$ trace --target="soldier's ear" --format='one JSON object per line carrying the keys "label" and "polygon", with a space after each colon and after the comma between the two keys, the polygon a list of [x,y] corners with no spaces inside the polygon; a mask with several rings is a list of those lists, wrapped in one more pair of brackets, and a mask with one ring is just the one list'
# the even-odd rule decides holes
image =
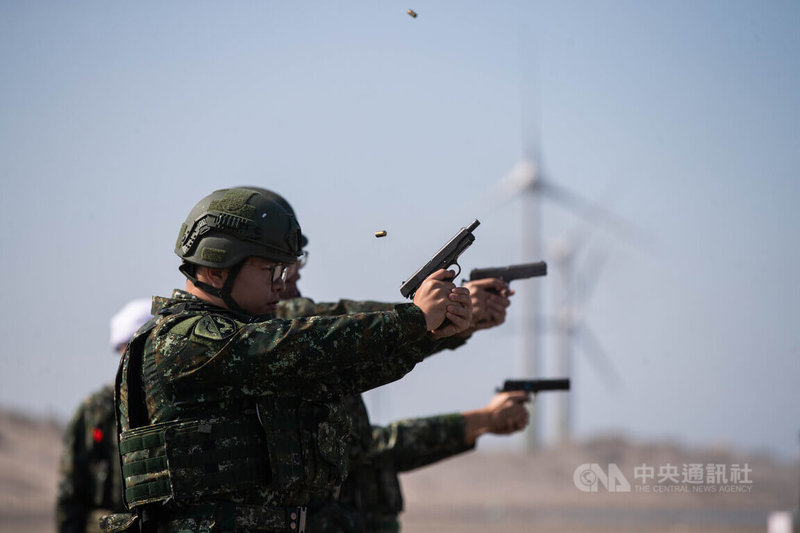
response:
{"label": "soldier's ear", "polygon": [[228,269],[210,268],[212,267],[199,266],[197,270],[197,276],[198,280],[206,283],[220,290],[223,287],[228,275]]}

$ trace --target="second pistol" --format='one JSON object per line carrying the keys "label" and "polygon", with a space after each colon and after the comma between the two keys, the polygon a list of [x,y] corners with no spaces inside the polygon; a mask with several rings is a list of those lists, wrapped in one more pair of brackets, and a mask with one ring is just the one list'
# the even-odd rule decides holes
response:
{"label": "second pistol", "polygon": [[481,279],[498,278],[503,280],[507,284],[514,280],[534,277],[547,276],[547,264],[543,261],[538,262],[528,263],[499,267],[479,268],[471,270],[469,281],[473,281]]}

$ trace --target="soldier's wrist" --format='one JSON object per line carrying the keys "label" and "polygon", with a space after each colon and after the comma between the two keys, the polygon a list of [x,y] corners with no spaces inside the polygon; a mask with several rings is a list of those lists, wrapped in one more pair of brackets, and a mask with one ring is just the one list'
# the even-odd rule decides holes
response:
{"label": "soldier's wrist", "polygon": [[405,326],[403,329],[403,342],[409,342],[418,340],[426,336],[428,332],[426,319],[422,309],[412,303],[403,303],[394,305],[394,311],[398,314],[401,323]]}
{"label": "soldier's wrist", "polygon": [[464,438],[465,443],[469,445],[473,445],[479,437],[488,431],[490,420],[490,416],[487,410],[483,408],[462,413],[465,425],[464,427],[465,433]]}

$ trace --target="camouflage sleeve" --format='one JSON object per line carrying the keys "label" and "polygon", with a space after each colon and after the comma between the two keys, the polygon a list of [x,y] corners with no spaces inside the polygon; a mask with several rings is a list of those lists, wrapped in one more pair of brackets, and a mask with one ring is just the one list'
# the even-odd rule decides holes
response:
{"label": "camouflage sleeve", "polygon": [[145,366],[144,373],[152,375],[172,368],[169,378],[174,387],[207,390],[211,387],[234,388],[239,395],[250,396],[301,390],[308,399],[321,399],[364,391],[400,378],[413,368],[425,355],[407,346],[427,335],[424,314],[414,304],[398,304],[390,311],[333,317],[315,316],[290,320],[277,319],[241,325],[219,315],[205,315],[188,330],[188,342],[179,347],[172,346],[176,341],[173,335],[159,333],[158,328],[148,341],[155,355],[154,366]]}
{"label": "camouflage sleeve", "polygon": [[440,352],[444,350],[454,350],[467,342],[467,339],[453,336],[435,340],[432,337],[428,336],[415,343],[415,347],[426,354],[426,357]]}
{"label": "camouflage sleeve", "polygon": [[[309,316],[314,315],[333,316],[345,314],[364,313],[389,310],[393,308],[395,304],[373,301],[357,301],[344,299],[334,303],[315,303],[308,299],[314,305],[305,304],[304,312],[313,311],[305,315],[298,314],[293,316]],[[437,340],[425,335],[418,341],[414,343],[414,348],[425,353],[427,357],[446,349],[453,350],[461,346],[467,342],[467,338],[461,338],[453,336]]]}
{"label": "camouflage sleeve", "polygon": [[325,302],[319,303],[307,298],[302,297],[279,301],[277,312],[279,318],[290,318],[317,316],[337,316],[346,314],[363,313],[393,310],[396,304],[382,302],[368,301],[357,301],[344,299],[337,302]]}
{"label": "camouflage sleeve", "polygon": [[[279,302],[277,317],[289,319],[300,317],[321,316],[338,316],[346,314],[366,313],[392,310],[396,304],[373,301],[358,301],[345,299],[330,303],[318,303],[308,298],[300,297]],[[436,340],[427,335],[413,343],[407,345],[406,350],[413,351],[420,356],[426,358],[445,349],[453,350],[465,343],[467,339],[463,338],[452,337]],[[394,379],[384,375],[384,382],[388,383]],[[373,370],[379,373],[388,369],[378,367]]]}
{"label": "camouflage sleeve", "polygon": [[[365,313],[380,311],[387,311],[393,309],[396,304],[373,301],[357,301],[344,299],[337,302],[323,303],[318,303],[308,298],[301,297],[278,302],[277,317],[289,319],[301,317],[320,316],[337,316],[346,314]],[[467,338],[452,337],[436,340],[426,335],[414,344],[414,348],[420,352],[424,352],[426,357],[447,349],[454,350],[467,342]]]}
{"label": "camouflage sleeve", "polygon": [[475,444],[465,444],[465,418],[460,414],[455,413],[430,417],[401,420],[384,427],[372,426],[372,448],[368,455],[368,461],[372,464],[392,469],[398,473],[418,468],[473,449]]}
{"label": "camouflage sleeve", "polygon": [[89,503],[88,489],[86,481],[90,476],[86,450],[84,448],[86,426],[83,405],[74,414],[67,427],[64,434],[62,455],[60,460],[58,490],[56,505],[56,531],[60,533],[81,533],[85,531],[89,510]]}

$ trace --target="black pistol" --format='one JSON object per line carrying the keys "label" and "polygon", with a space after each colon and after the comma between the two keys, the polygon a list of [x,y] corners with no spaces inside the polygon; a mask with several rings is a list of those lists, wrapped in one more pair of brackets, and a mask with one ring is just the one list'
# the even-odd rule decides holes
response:
{"label": "black pistol", "polygon": [[525,391],[534,394],[543,391],[570,390],[570,378],[563,378],[561,379],[520,380],[505,380],[502,388],[497,388],[495,392]]}
{"label": "black pistol", "polygon": [[470,281],[491,278],[499,278],[506,282],[507,284],[514,280],[534,277],[547,276],[547,264],[543,261],[539,262],[527,263],[500,267],[478,268],[471,270],[470,275]]}
{"label": "black pistol", "polygon": [[461,269],[457,262],[460,255],[474,242],[475,238],[472,233],[480,223],[476,218],[467,228],[463,228],[434,255],[432,259],[419,269],[406,281],[401,286],[400,291],[403,297],[412,299],[415,293],[423,281],[434,272],[440,269],[445,269],[454,264],[459,267],[459,274]]}

